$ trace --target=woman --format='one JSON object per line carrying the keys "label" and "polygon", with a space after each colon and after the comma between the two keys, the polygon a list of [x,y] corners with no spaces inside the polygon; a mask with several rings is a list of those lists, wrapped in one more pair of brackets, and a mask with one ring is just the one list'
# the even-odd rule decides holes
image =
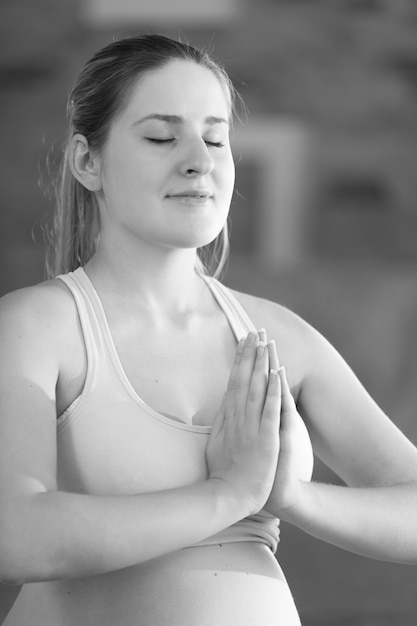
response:
{"label": "woman", "polygon": [[[204,272],[204,253],[211,242],[220,242],[220,258],[224,260],[227,216],[234,182],[234,166],[228,138],[235,92],[225,72],[208,57],[191,47],[158,35],[119,40],[98,52],[84,67],[70,95],[70,129],[62,167],[54,237],[57,243],[50,281],[7,295],[1,305],[2,403],[0,446],[0,576],[4,582],[24,585],[5,622],[6,626],[51,625],[218,626],[222,624],[290,626],[300,623],[286,580],[274,556],[278,540],[278,517],[334,544],[376,558],[407,562],[417,562],[416,517],[417,451],[378,408],[334,349],[304,321],[277,304],[228,290]],[[312,484],[312,444],[316,452],[351,488]],[[275,342],[289,378],[279,366]]]}

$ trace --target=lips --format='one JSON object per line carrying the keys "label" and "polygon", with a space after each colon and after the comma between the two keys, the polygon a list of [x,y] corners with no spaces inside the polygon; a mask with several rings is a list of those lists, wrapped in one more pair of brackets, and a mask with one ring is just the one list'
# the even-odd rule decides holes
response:
{"label": "lips", "polygon": [[179,198],[188,198],[207,199],[212,197],[211,191],[205,190],[196,190],[190,189],[192,190],[186,190],[173,194],[168,194],[167,198],[168,197]]}

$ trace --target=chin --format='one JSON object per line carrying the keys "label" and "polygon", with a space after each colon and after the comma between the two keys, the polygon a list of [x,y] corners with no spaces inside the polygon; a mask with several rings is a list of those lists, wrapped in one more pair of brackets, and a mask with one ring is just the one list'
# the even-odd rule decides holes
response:
{"label": "chin", "polygon": [[193,232],[184,233],[184,232],[180,233],[174,244],[174,247],[185,248],[201,248],[208,245],[214,241],[222,231],[224,225],[223,223],[218,227],[205,229],[201,228]]}
{"label": "chin", "polygon": [[192,244],[190,241],[190,244],[183,247],[195,248],[197,249],[205,247],[214,242],[214,241],[218,236],[221,232],[221,230],[219,231],[215,231],[217,232],[209,237],[202,238],[204,237],[202,237],[196,238]]}

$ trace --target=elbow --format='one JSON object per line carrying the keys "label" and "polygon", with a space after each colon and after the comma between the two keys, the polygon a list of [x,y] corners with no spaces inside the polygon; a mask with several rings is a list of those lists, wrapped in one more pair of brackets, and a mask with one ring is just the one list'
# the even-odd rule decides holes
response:
{"label": "elbow", "polygon": [[11,572],[6,572],[8,571],[3,572],[3,568],[1,568],[0,577],[0,583],[5,586],[20,586],[24,584],[28,581],[20,580],[18,577],[11,575],[10,576]]}
{"label": "elbow", "polygon": [[3,563],[0,567],[0,583],[4,585],[11,586],[21,586],[27,583],[34,582],[40,582],[38,579],[30,575],[29,572],[25,571],[24,568],[17,567],[15,563]]}
{"label": "elbow", "polygon": [[[14,524],[6,510],[6,506],[4,506],[0,514],[0,583],[8,585],[22,585],[26,580],[24,569],[25,567],[25,560],[28,561],[25,557],[25,542],[13,528]],[[26,561],[26,568],[29,566]]]}
{"label": "elbow", "polygon": [[13,585],[18,586],[27,582],[22,561],[22,557],[17,554],[13,547],[12,543],[4,532],[2,527],[0,527],[0,583],[7,585]]}
{"label": "elbow", "polygon": [[6,585],[13,585],[18,586],[30,582],[38,582],[49,578],[46,563],[37,552],[36,548],[35,533],[28,534],[24,524],[22,526],[13,514],[3,501],[0,513],[0,582]]}
{"label": "elbow", "polygon": [[59,574],[54,574],[52,569],[48,568],[46,564],[37,563],[34,567],[26,560],[19,555],[7,555],[0,549],[0,583],[4,585],[13,586],[21,586],[28,583],[42,582],[60,579]]}

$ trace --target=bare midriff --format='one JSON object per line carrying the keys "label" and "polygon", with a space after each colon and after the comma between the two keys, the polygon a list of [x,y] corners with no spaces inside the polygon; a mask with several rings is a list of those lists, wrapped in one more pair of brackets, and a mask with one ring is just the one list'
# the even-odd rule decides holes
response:
{"label": "bare midriff", "polygon": [[299,626],[300,622],[290,591],[282,571],[270,549],[266,545],[256,542],[241,542],[189,548],[132,567],[107,574],[79,579],[28,584],[24,585],[3,626],[127,626]]}

